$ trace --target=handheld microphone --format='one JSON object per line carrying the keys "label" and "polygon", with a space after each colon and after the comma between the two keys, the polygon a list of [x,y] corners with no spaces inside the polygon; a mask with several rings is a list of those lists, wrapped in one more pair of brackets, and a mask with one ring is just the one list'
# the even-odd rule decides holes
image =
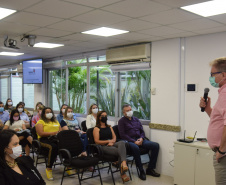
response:
{"label": "handheld microphone", "polygon": [[[205,88],[204,91],[204,95],[203,97],[205,100],[206,103],[207,101],[208,96],[209,88]],[[205,107],[202,107],[201,110],[201,112],[204,112],[205,111]]]}

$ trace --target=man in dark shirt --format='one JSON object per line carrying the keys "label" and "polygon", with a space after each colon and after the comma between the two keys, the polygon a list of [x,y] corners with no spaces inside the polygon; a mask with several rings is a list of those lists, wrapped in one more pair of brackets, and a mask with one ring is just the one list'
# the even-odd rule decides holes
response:
{"label": "man in dark shirt", "polygon": [[[159,144],[155,142],[144,140],[145,136],[145,134],[141,123],[138,118],[134,117],[133,118],[133,113],[132,109],[130,105],[126,104],[122,108],[124,116],[119,120],[118,125],[119,133],[121,138],[129,143],[130,147],[131,150],[135,160],[136,165],[138,168],[140,172],[139,178],[146,181],[146,174],[156,177],[158,177],[161,175],[154,171],[154,168],[155,170],[159,151]],[[139,147],[141,147],[151,151],[151,156],[149,151],[149,156],[150,160],[145,174],[141,160],[140,155],[140,151]]]}

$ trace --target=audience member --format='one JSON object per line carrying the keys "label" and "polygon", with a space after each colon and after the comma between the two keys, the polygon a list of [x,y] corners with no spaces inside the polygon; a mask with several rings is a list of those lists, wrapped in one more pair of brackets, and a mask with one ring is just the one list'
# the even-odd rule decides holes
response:
{"label": "audience member", "polygon": [[22,151],[21,145],[19,145],[19,139],[15,131],[11,130],[4,130],[0,132],[0,168],[0,184],[3,185],[44,185],[46,184],[43,179],[39,172],[34,166],[34,161],[29,157],[31,156],[26,156],[18,157],[21,155]]}
{"label": "audience member", "polygon": [[44,106],[40,106],[38,109],[38,114],[36,114],[36,115],[32,117],[32,127],[34,127],[37,122],[41,119],[41,115],[42,111],[44,108]]}
{"label": "audience member", "polygon": [[[155,142],[150,141],[143,139],[145,138],[145,134],[141,123],[138,118],[134,117],[133,118],[133,113],[132,109],[130,105],[127,104],[122,107],[124,116],[118,122],[118,126],[120,137],[124,140],[128,141],[129,145],[134,157],[136,165],[138,168],[140,172],[139,178],[143,180],[146,180],[146,174],[149,175],[156,177],[157,177],[161,176],[155,171],[159,150],[159,144]],[[140,147],[144,148],[150,151],[151,151],[151,155],[149,154],[150,161],[149,162],[148,167],[145,174],[141,161],[140,154]]]}
{"label": "audience member", "polygon": [[56,138],[57,133],[61,130],[60,124],[59,123],[56,119],[53,110],[49,107],[45,107],[42,111],[41,115],[41,119],[39,120],[35,126],[39,141],[40,141],[42,148],[43,148],[49,152],[48,157],[46,172],[46,173],[48,180],[53,180],[52,171],[52,167],[55,160],[57,156],[58,152],[58,148]]}
{"label": "audience member", "polygon": [[33,116],[36,116],[38,113],[39,107],[42,107],[40,106],[44,107],[45,106],[41,103],[43,102],[37,102],[35,108],[33,112]]}
{"label": "audience member", "polygon": [[60,109],[60,113],[57,115],[57,119],[60,124],[63,119],[63,114],[65,113],[65,109],[66,109],[68,105],[67,104],[63,104]]}
{"label": "audience member", "polygon": [[20,144],[24,147],[25,147],[25,151],[27,156],[29,156],[30,152],[30,146],[32,143],[33,138],[31,137],[29,132],[27,130],[26,132],[26,127],[24,121],[20,119],[19,112],[17,109],[13,109],[10,115],[10,119],[5,123],[4,129],[9,129],[13,130],[17,132],[17,136],[18,136],[20,140]]}
{"label": "audience member", "polygon": [[89,115],[87,117],[86,121],[86,125],[87,129],[92,128],[96,126],[96,122],[98,110],[98,106],[96,104],[92,104],[89,109]]}
{"label": "audience member", "polygon": [[3,129],[4,125],[1,119],[0,120],[0,131]]}
{"label": "audience member", "polygon": [[82,155],[87,156],[86,152],[87,144],[88,146],[88,141],[87,137],[86,132],[83,132],[80,127],[77,120],[73,118],[73,109],[71,107],[67,107],[65,111],[63,120],[60,123],[62,130],[66,130],[71,129],[69,130],[74,130],[79,133],[81,140],[83,144],[83,151]]}
{"label": "audience member", "polygon": [[23,112],[24,112],[29,116],[27,117],[31,117],[31,115],[29,111],[25,108],[25,103],[23,102],[19,102],[19,104],[22,104],[23,108]]}
{"label": "audience member", "polygon": [[99,111],[97,115],[97,121],[96,126],[93,131],[94,139],[95,143],[101,145],[103,150],[104,155],[107,155],[118,156],[118,161],[120,165],[121,163],[121,177],[124,183],[125,182],[126,182],[130,180],[130,179],[126,174],[125,172],[129,169],[128,168],[126,161],[126,151],[125,142],[123,141],[116,142],[116,136],[112,128],[112,127],[107,124],[107,113],[104,111]]}
{"label": "audience member", "polygon": [[0,101],[0,119],[1,119],[3,124],[7,121],[9,120],[9,113],[8,112],[4,110],[4,106],[3,102]]}
{"label": "audience member", "polygon": [[10,98],[9,97],[6,101],[6,103],[4,108],[7,112],[8,110],[9,115],[13,109],[14,109],[12,99]]}
{"label": "audience member", "polygon": [[20,116],[20,119],[24,121],[27,129],[28,128],[30,127],[30,121],[27,114],[24,112],[23,104],[22,103],[18,103],[16,107],[16,108],[19,112]]}

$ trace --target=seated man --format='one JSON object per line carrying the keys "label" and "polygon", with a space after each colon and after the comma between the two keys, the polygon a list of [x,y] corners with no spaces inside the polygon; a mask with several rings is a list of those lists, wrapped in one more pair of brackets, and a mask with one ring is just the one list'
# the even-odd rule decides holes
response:
{"label": "seated man", "polygon": [[[154,169],[155,169],[159,151],[159,144],[151,141],[145,140],[144,141],[145,134],[141,123],[138,118],[134,117],[133,118],[133,113],[132,109],[130,105],[126,104],[127,105],[124,105],[122,109],[123,111],[124,117],[121,118],[118,123],[118,126],[120,137],[124,140],[128,141],[131,150],[135,160],[136,165],[138,168],[140,172],[139,178],[143,180],[146,180],[146,175],[150,175],[155,177],[159,177],[161,175],[157,173],[156,173]],[[141,160],[140,155],[140,151],[139,147],[141,147],[151,151],[151,156],[149,153],[150,160],[145,174]]]}
{"label": "seated man", "polygon": [[0,101],[0,118],[3,124],[7,121],[9,120],[9,113],[8,112],[4,110],[4,106],[3,102]]}

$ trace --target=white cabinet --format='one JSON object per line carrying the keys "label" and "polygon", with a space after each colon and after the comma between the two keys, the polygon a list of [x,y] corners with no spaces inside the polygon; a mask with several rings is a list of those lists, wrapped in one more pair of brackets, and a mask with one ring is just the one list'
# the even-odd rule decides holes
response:
{"label": "white cabinet", "polygon": [[175,149],[174,150],[174,167],[174,184],[179,185],[214,185],[215,183],[215,174],[213,166],[213,152],[209,147],[207,143],[200,142],[186,143],[179,142],[175,142],[174,145]]}

